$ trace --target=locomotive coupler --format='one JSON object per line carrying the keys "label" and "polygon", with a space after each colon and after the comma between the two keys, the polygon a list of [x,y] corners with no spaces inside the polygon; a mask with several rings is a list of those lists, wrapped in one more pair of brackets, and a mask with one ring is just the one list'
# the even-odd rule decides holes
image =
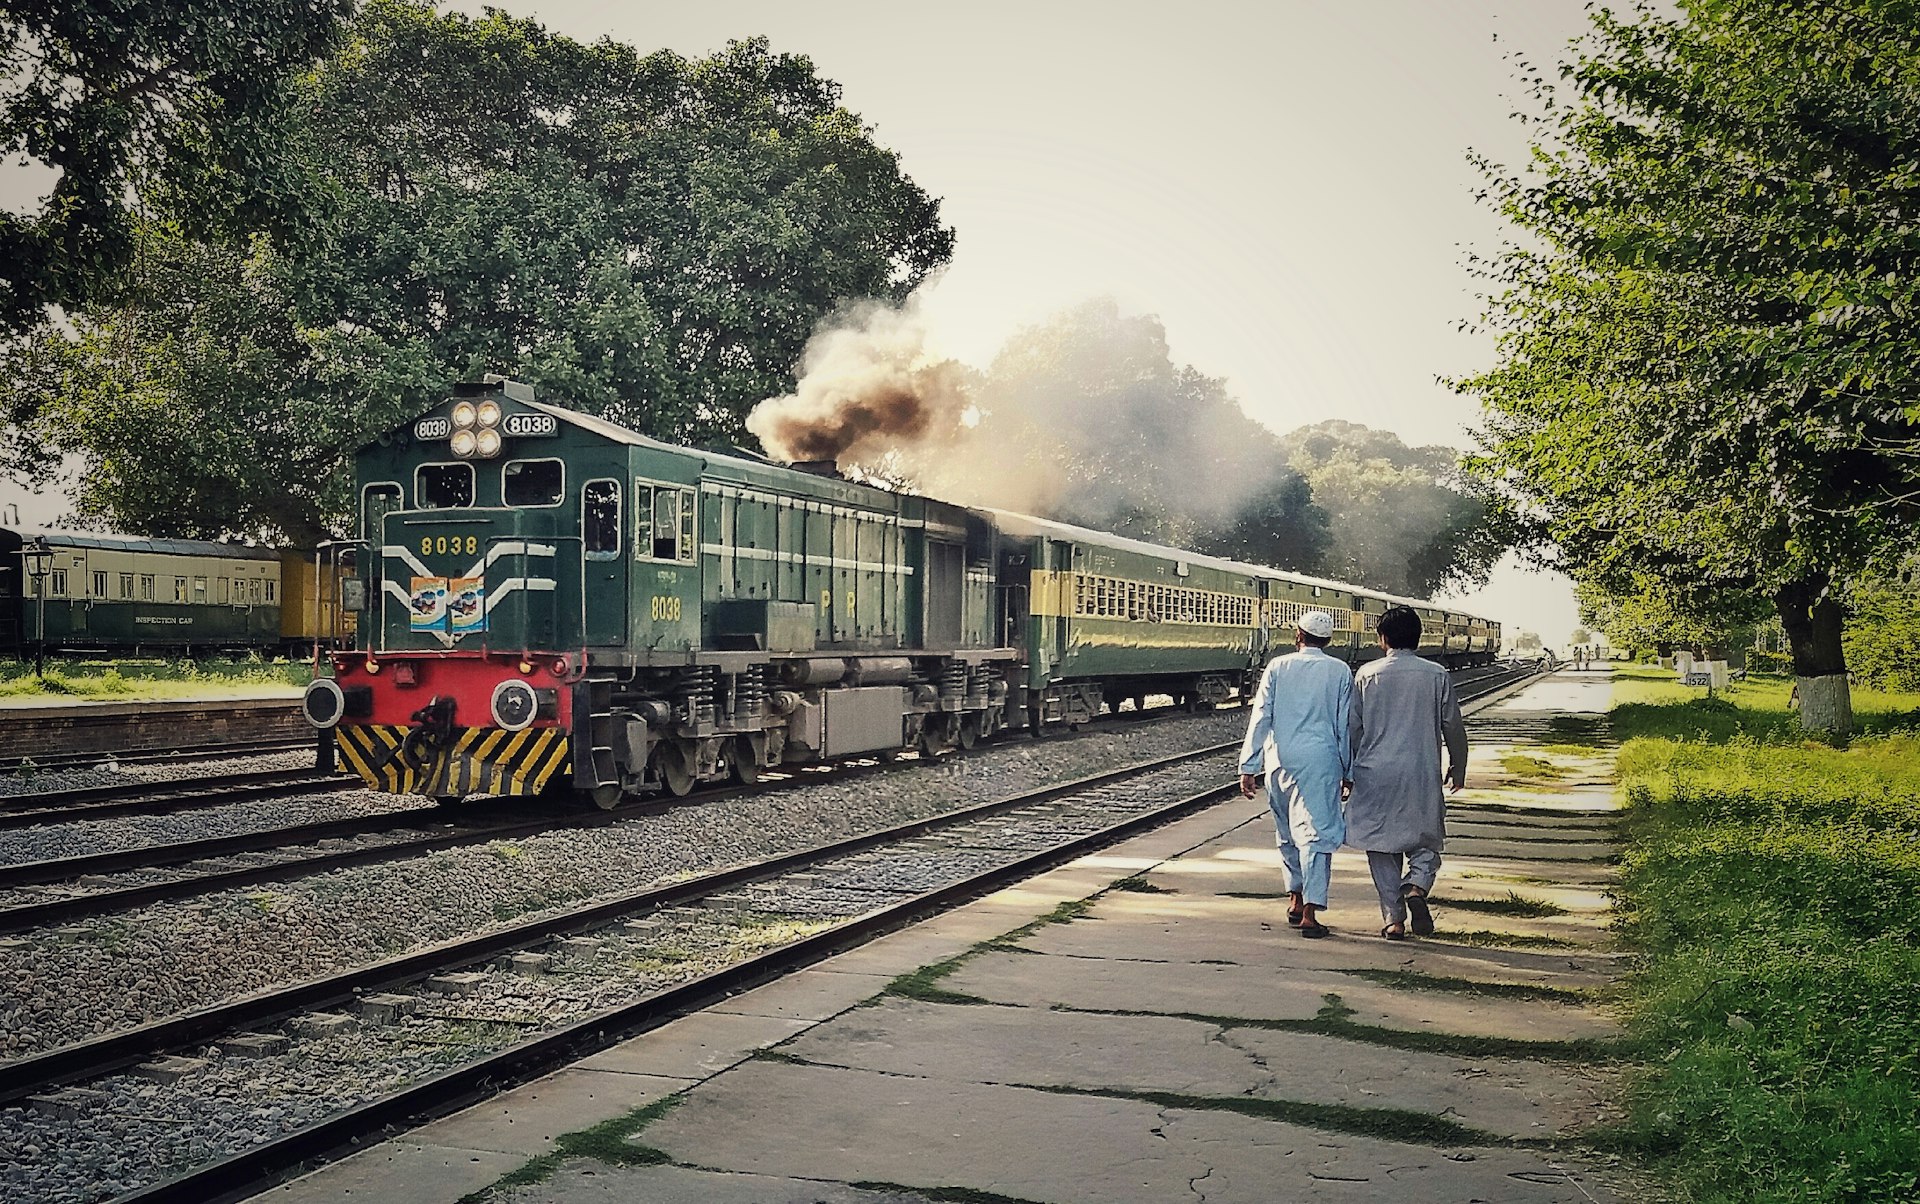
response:
{"label": "locomotive coupler", "polygon": [[453,697],[435,696],[430,702],[411,715],[412,729],[395,752],[403,764],[415,770],[424,770],[452,742],[456,703]]}

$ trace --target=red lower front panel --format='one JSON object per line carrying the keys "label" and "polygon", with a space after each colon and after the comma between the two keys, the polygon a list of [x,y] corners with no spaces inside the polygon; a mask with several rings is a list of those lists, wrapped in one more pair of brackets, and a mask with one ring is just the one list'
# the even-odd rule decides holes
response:
{"label": "red lower front panel", "polygon": [[348,698],[346,724],[405,726],[413,722],[413,716],[438,698],[453,700],[453,724],[468,728],[495,727],[492,711],[494,692],[503,681],[522,680],[551,703],[533,723],[533,728],[565,726],[570,722],[570,684],[579,671],[576,662],[561,654],[495,655],[480,653],[408,653],[388,655],[360,654],[335,658],[336,679]]}

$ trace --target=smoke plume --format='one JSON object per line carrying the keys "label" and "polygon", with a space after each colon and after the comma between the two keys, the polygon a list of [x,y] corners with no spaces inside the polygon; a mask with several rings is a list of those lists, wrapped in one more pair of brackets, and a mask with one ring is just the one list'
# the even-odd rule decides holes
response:
{"label": "smoke plume", "polygon": [[917,303],[911,299],[902,309],[869,302],[850,310],[808,342],[795,393],[759,403],[745,421],[771,458],[784,461],[836,461],[853,465],[872,464],[911,449],[947,442],[956,434],[971,404],[967,369],[956,361],[936,358],[927,351],[927,331]]}

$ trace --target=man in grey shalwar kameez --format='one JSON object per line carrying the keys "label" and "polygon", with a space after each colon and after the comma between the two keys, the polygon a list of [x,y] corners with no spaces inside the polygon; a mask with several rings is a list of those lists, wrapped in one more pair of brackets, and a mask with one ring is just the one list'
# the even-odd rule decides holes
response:
{"label": "man in grey shalwar kameez", "polygon": [[[1439,870],[1445,835],[1445,790],[1457,791],[1464,786],[1468,747],[1463,720],[1447,669],[1416,654],[1422,632],[1419,616],[1409,608],[1395,607],[1381,616],[1378,633],[1386,656],[1363,667],[1356,676],[1349,718],[1352,769],[1346,813],[1346,844],[1366,851],[1388,939],[1404,939],[1409,910],[1417,934],[1430,935],[1434,928],[1426,900]],[[1443,743],[1447,754],[1444,773],[1440,756]]]}
{"label": "man in grey shalwar kameez", "polygon": [[1352,687],[1348,665],[1323,651],[1334,631],[1331,614],[1311,610],[1299,617],[1295,653],[1274,658],[1264,671],[1252,708],[1241,755],[1241,791],[1250,799],[1264,774],[1290,897],[1287,919],[1305,938],[1325,937],[1329,931],[1316,917],[1327,906],[1332,854],[1342,843],[1341,789],[1348,770],[1348,710]]}

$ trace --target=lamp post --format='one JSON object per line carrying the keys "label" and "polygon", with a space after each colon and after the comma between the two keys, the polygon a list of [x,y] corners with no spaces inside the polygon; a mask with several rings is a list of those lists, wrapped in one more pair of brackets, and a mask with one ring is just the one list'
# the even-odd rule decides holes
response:
{"label": "lamp post", "polygon": [[37,538],[23,549],[23,566],[33,585],[37,610],[35,650],[35,677],[44,677],[46,578],[50,571],[54,553],[46,544],[43,538]]}

